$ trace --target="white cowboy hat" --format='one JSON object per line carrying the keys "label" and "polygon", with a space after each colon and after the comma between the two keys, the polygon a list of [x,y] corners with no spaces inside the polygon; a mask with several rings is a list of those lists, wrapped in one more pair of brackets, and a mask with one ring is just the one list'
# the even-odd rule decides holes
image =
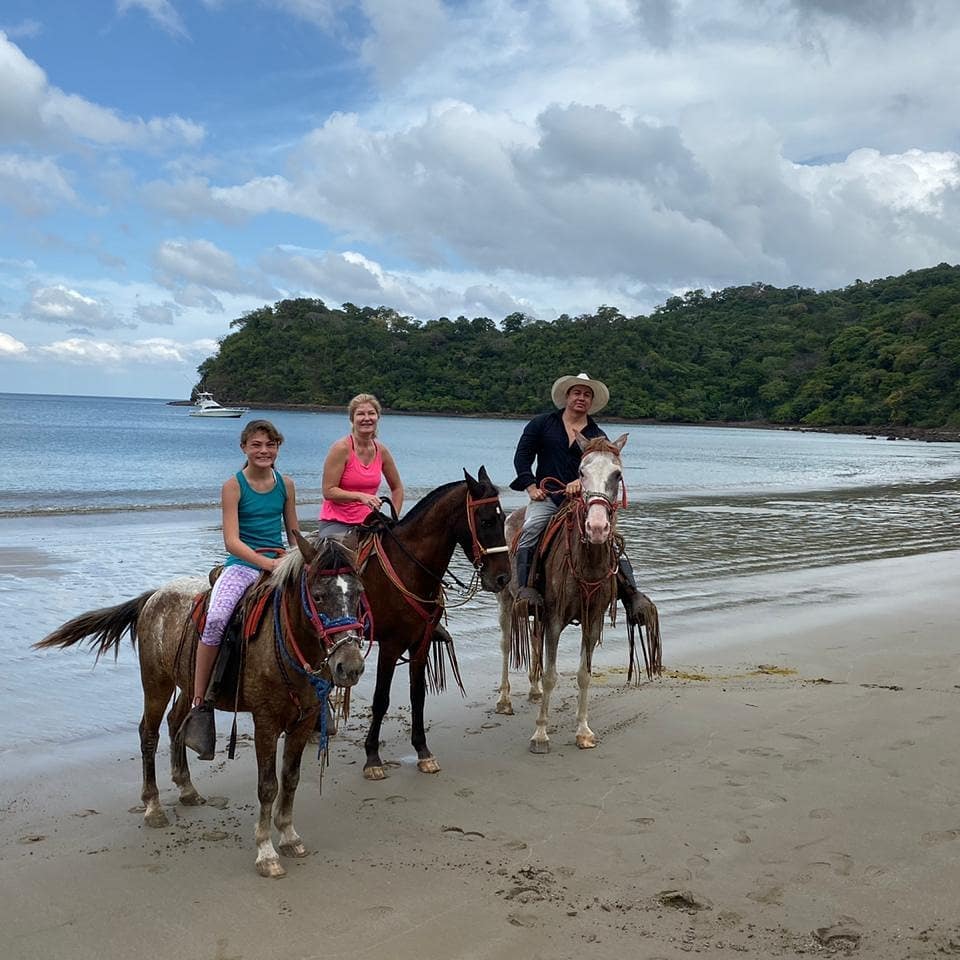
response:
{"label": "white cowboy hat", "polygon": [[606,385],[598,380],[591,379],[587,373],[581,373],[575,376],[571,375],[563,376],[556,380],[551,391],[551,397],[556,407],[561,409],[566,406],[568,390],[577,385],[589,387],[593,393],[593,401],[588,411],[590,415],[603,409],[609,401],[609,391]]}

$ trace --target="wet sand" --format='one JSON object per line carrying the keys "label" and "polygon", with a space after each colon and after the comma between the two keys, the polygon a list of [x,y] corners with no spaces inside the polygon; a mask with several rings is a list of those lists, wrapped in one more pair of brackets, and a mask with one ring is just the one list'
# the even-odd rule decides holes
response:
{"label": "wet sand", "polygon": [[[397,762],[384,783],[367,783],[361,775],[364,724],[357,714],[335,742],[321,792],[315,755],[305,760],[295,819],[312,855],[290,862],[284,880],[264,881],[254,871],[255,762],[247,739],[236,760],[191,765],[207,806],[182,808],[164,776],[160,786],[173,826],[151,831],[137,810],[140,778],[135,721],[126,736],[38,748],[5,772],[0,795],[0,919],[4,958],[125,959],[144,950],[219,960],[456,957],[643,958],[856,955],[886,960],[945,956],[960,951],[957,862],[960,840],[957,731],[960,718],[958,551],[849,565],[813,574],[804,606],[721,612],[698,623],[664,624],[667,677],[635,688],[625,687],[623,646],[607,647],[592,690],[590,720],[601,741],[593,751],[578,751],[573,742],[575,693],[571,653],[555,703],[551,754],[533,757],[526,749],[535,714],[514,674],[515,717],[494,714],[495,659],[467,676],[468,697],[448,693],[427,702],[430,743],[443,768],[437,777],[418,773],[406,737],[405,681],[401,672],[386,727],[384,756]],[[837,580],[845,583],[845,599],[816,603],[818,590]],[[692,659],[693,635],[710,630],[712,647]]]}

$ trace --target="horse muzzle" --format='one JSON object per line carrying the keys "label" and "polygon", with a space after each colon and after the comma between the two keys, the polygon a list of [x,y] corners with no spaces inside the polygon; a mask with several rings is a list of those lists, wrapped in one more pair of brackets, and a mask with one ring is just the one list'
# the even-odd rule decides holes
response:
{"label": "horse muzzle", "polygon": [[365,665],[363,654],[360,646],[361,638],[345,637],[333,648],[326,661],[332,681],[336,686],[347,687],[356,685],[364,673]]}

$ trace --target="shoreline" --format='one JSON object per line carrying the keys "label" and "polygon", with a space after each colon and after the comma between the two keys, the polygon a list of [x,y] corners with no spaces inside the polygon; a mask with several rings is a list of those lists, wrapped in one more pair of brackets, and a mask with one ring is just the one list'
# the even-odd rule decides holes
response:
{"label": "shoreline", "polygon": [[[895,425],[854,426],[848,425],[811,426],[803,424],[783,424],[760,420],[742,421],[719,421],[711,420],[695,422],[665,421],[649,418],[626,418],[615,416],[605,417],[601,415],[600,419],[607,423],[630,425],[748,429],[863,436],[888,440],[911,440],[942,443],[960,443],[960,429],[941,427],[932,428]],[[433,417],[455,419],[477,419],[526,421],[542,410],[528,414],[504,413],[465,413],[434,411],[414,411],[398,410],[384,406],[384,415],[402,417]],[[347,405],[330,405],[257,402],[243,400],[237,402],[252,409],[322,413],[346,413]],[[165,401],[170,406],[194,406],[190,400]]]}

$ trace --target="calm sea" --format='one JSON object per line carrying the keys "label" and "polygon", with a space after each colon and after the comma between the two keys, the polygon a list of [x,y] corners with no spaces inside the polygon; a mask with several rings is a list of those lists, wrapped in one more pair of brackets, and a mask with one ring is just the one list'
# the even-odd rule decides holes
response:
{"label": "calm sea", "polygon": [[[135,655],[125,646],[118,661],[94,665],[87,650],[38,654],[29,645],[61,623],[86,610],[120,602],[181,573],[203,573],[223,555],[217,506],[221,483],[240,467],[239,434],[248,417],[270,418],[286,436],[278,466],[297,483],[299,512],[306,529],[316,515],[323,458],[331,441],[347,432],[346,414],[253,410],[242,420],[202,420],[160,400],[0,394],[0,439],[6,464],[0,477],[0,752],[125,729],[140,718],[140,695]],[[743,618],[777,616],[805,603],[838,600],[859,590],[845,574],[855,562],[960,549],[960,445],[764,430],[607,424],[610,437],[630,433],[624,456],[630,505],[618,519],[645,590],[660,604],[668,660],[709,646],[711,618],[736,610]],[[395,456],[408,492],[408,505],[434,487],[486,466],[508,510],[524,501],[505,487],[513,477],[512,458],[522,421],[387,416],[380,431]],[[492,688],[498,668],[494,601],[485,595],[450,613],[464,671],[477,678],[470,695]],[[603,645],[613,664],[623,662],[623,646],[615,630]],[[465,580],[470,568],[458,554],[453,569]],[[830,570],[814,585],[808,571]]]}

